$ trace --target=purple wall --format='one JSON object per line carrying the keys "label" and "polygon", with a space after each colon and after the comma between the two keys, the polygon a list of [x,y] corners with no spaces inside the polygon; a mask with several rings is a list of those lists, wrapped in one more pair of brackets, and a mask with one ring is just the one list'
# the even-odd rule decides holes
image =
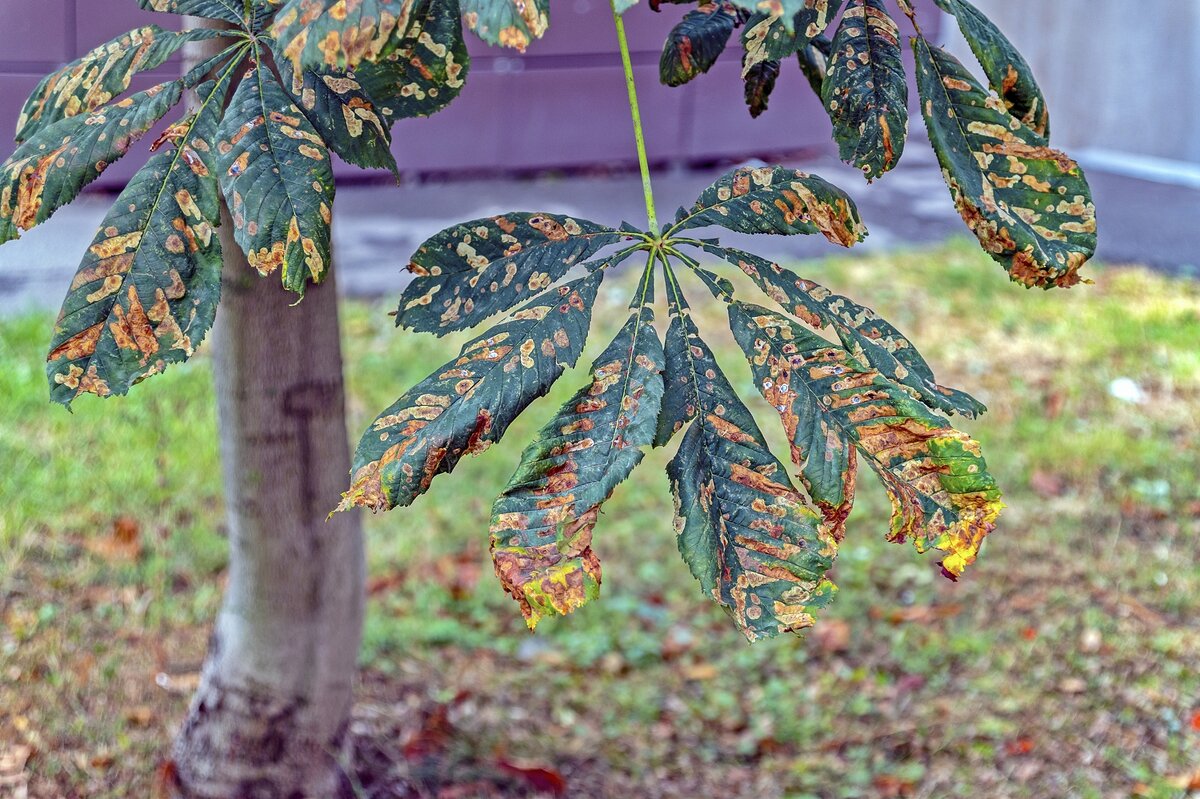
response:
{"label": "purple wall", "polygon": [[[461,97],[445,111],[428,120],[407,120],[396,125],[394,150],[402,169],[416,171],[550,168],[632,160],[632,136],[608,4],[602,0],[554,0],[549,34],[523,54],[486,47],[472,38],[473,70]],[[626,14],[651,159],[686,160],[823,146],[829,142],[829,122],[794,64],[788,64],[765,116],[752,121],[742,106],[737,58],[726,56],[711,73],[682,88],[668,89],[657,82],[658,55],[666,35],[687,7],[667,5],[656,15],[643,3]],[[133,0],[0,0],[0,137],[10,142],[19,108],[41,76],[113,36],[147,22],[169,25],[178,18],[140,11]],[[101,184],[123,181],[144,158],[135,152],[104,174]],[[134,81],[136,90],[178,75],[174,61]],[[941,20],[931,0],[917,0],[926,20]],[[348,176],[367,174],[345,166],[340,172]]]}

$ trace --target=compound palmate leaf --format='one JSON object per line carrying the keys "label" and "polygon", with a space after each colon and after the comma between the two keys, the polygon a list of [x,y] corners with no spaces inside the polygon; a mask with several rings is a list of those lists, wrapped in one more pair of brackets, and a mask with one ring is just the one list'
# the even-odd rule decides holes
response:
{"label": "compound palmate leaf", "polygon": [[330,228],[334,195],[334,182],[328,149],[310,122],[288,96],[271,71],[260,65],[249,68],[236,90],[219,130],[218,161],[221,185],[234,222],[234,235],[251,265],[263,276],[279,270],[284,287],[302,294],[309,280],[319,284],[331,263]]}
{"label": "compound palmate leaf", "polygon": [[653,308],[637,303],[620,332],[592,365],[592,381],[567,401],[527,448],[513,477],[494,505],[490,530],[492,555],[504,589],[517,600],[531,629],[545,615],[569,613],[598,595],[601,565],[591,547],[592,533],[602,504],[643,459],[643,448],[651,445],[662,401],[664,352],[655,329]]}
{"label": "compound palmate leaf", "polygon": [[402,293],[396,325],[441,335],[473,326],[488,317],[508,309],[565,276],[569,270],[604,247],[619,241],[627,234],[590,221],[546,213],[518,212],[467,222],[442,231],[420,245],[407,267],[416,277]]}
{"label": "compound palmate leaf", "polygon": [[462,15],[470,29],[486,42],[516,49],[522,53],[536,39],[544,36],[549,24],[549,0],[461,0]]}
{"label": "compound palmate leaf", "polygon": [[[946,553],[940,565],[947,576],[956,579],[975,559],[984,538],[993,530],[1002,506],[999,491],[974,440],[955,429],[875,371],[863,366],[847,352],[785,317],[758,306],[733,301],[729,310],[731,330],[749,359],[760,391],[780,414],[794,445],[802,450],[827,436],[829,452],[837,454],[851,441],[882,480],[894,505],[889,539],[898,542],[911,538],[920,552],[932,546]],[[813,482],[829,479],[828,466],[805,457],[797,462]]]}
{"label": "compound palmate leaf", "polygon": [[969,46],[981,65],[992,89],[1002,98],[1011,113],[1043,138],[1049,138],[1049,115],[1045,99],[1029,65],[1003,33],[983,14],[966,0],[936,0],[939,6],[954,15]]}
{"label": "compound palmate leaf", "polygon": [[513,420],[533,401],[546,393],[566,368],[575,364],[585,344],[596,294],[605,272],[600,269],[584,277],[543,293],[501,323],[464,346],[459,357],[448,362],[403,395],[373,422],[362,438],[355,453],[352,484],[338,509],[362,506],[377,511],[408,505],[427,489],[437,474],[450,472],[465,454],[477,454],[499,440]]}
{"label": "compound palmate leaf", "polygon": [[881,0],[851,0],[832,43],[827,77],[822,87],[822,99],[833,123],[833,132],[842,160],[861,169],[868,180],[879,177],[894,167],[901,156],[907,134],[908,116],[908,86],[901,55],[898,27]]}
{"label": "compound palmate leaf", "polygon": [[42,79],[23,107],[17,123],[16,141],[20,143],[47,126],[62,119],[93,111],[127,90],[133,75],[157,67],[189,41],[220,35],[217,31],[199,30],[182,33],[167,31],[152,25],[136,29],[113,39]]}
{"label": "compound palmate leaf", "polygon": [[688,12],[669,34],[660,58],[660,81],[669,86],[680,86],[710,69],[724,50],[732,34],[736,21],[733,9],[726,3],[704,3],[694,10]]}
{"label": "compound palmate leaf", "polygon": [[[705,592],[725,608],[750,641],[812,626],[815,612],[832,601],[836,588],[825,576],[837,552],[837,540],[789,481],[786,468],[771,454],[756,423],[725,378],[682,302],[673,302],[667,349],[683,354],[683,364],[668,354],[666,412],[676,415],[682,410],[694,417],[667,472],[676,503],[676,527],[680,552]],[[674,375],[671,369],[683,367],[686,375]]]}
{"label": "compound palmate leaf", "polygon": [[126,153],[133,142],[142,136],[181,98],[183,86],[179,80],[159,85],[84,115],[65,118],[40,129],[0,166],[0,243],[8,241],[49,218],[57,209],[73,200],[83,188],[97,178],[108,166]]}
{"label": "compound palmate leaf", "polygon": [[160,142],[171,142],[175,147],[157,153],[133,178],[109,211],[71,284],[55,328],[47,365],[52,399],[67,405],[80,394],[121,395],[141,379],[162,372],[168,364],[188,359],[204,338],[214,319],[220,291],[221,250],[215,230],[220,221],[220,197],[216,181],[215,134],[230,80],[229,70],[219,80],[203,84],[197,91],[200,104],[197,112],[169,130]]}
{"label": "compound palmate leaf", "polygon": [[307,67],[323,70],[344,70],[353,68],[363,61],[376,59],[392,50],[408,27],[411,16],[418,2],[434,2],[438,0],[288,0],[278,12],[271,27],[271,32],[281,53],[290,60],[298,72]]}
{"label": "compound palmate leaf", "polygon": [[1047,147],[1039,134],[1013,117],[999,99],[989,94],[954,57],[920,37],[914,40],[922,108],[929,136],[958,210],[987,252],[1006,268],[1013,280],[1031,287],[1069,287],[1080,282],[1079,268],[1094,254],[1097,243],[1095,209],[1083,170],[1063,152]]}
{"label": "compound palmate leaf", "polygon": [[974,417],[987,409],[969,394],[937,384],[932,370],[913,344],[896,328],[873,311],[796,274],[776,263],[743,251],[706,244],[704,250],[737,266],[755,282],[763,292],[788,312],[816,330],[831,326],[845,347],[859,360],[879,371],[887,378],[905,387],[922,402],[940,411]]}
{"label": "compound palmate leaf", "polygon": [[388,124],[399,119],[428,116],[444,108],[461,93],[469,71],[470,60],[465,41],[457,0],[436,0],[418,7],[406,32],[391,53],[374,61],[361,64],[356,73],[366,92],[375,100]]}
{"label": "compound palmate leaf", "polygon": [[740,233],[803,234],[821,233],[831,242],[848,247],[865,238],[866,232],[854,203],[844,192],[822,179],[801,171],[776,166],[763,168],[741,167],[722,176],[704,191],[690,210],[680,209],[671,232],[714,225]]}

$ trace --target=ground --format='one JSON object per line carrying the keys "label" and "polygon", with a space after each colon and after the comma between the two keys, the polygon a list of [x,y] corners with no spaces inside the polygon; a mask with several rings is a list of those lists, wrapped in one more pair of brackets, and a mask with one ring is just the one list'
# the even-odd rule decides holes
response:
{"label": "ground", "polygon": [[[1021,290],[970,243],[935,249],[797,264],[800,272],[876,308],[919,344],[943,382],[969,390],[990,406],[990,415],[965,426],[981,443],[1009,505],[977,564],[956,584],[941,578],[932,559],[885,542],[887,499],[868,475],[833,577],[841,593],[809,636],[748,645],[699,590],[675,552],[663,452],[653,453],[610,502],[595,535],[605,574],[601,599],[566,619],[545,620],[532,635],[493,576],[486,548],[488,510],[526,440],[583,377],[572,371],[511,430],[503,443],[444,477],[414,507],[369,521],[371,592],[357,721],[358,787],[363,797],[467,797],[546,794],[590,798],[1030,797],[1183,797],[1200,790],[1200,462],[1200,286],[1133,268],[1094,268],[1095,285],[1046,293]],[[6,420],[0,430],[0,755],[0,797],[150,797],[169,737],[185,710],[221,591],[225,560],[210,364],[203,355],[115,401],[82,401],[73,415],[47,405],[42,362],[52,318],[34,314],[0,322],[0,388]],[[353,432],[461,343],[397,332],[381,304],[353,303],[344,313]],[[736,384],[757,398],[721,312],[692,287],[707,333]],[[627,294],[614,280],[605,292],[590,350],[604,346]],[[782,455],[778,421],[756,403],[754,409]]]}

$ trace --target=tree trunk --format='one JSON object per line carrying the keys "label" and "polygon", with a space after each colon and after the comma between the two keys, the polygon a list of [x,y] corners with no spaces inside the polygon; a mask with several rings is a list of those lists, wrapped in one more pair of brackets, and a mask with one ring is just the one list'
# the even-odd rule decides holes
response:
{"label": "tree trunk", "polygon": [[[178,795],[208,799],[322,799],[354,795],[342,766],[348,754],[348,729],[362,625],[364,598],[364,551],[359,514],[345,512],[325,521],[346,483],[350,469],[336,295],[332,272],[321,286],[310,287],[301,304],[280,286],[277,276],[260,277],[248,264],[232,236],[232,223],[225,212],[220,233],[225,258],[219,319],[213,334],[219,429],[229,527],[230,562],[226,595],[212,637],[199,688],[174,748],[174,789]],[[213,43],[190,54],[193,60],[213,51]]]}

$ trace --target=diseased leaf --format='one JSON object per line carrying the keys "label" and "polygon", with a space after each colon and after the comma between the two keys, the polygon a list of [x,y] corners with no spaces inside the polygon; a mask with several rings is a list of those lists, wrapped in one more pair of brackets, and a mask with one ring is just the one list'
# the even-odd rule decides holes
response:
{"label": "diseased leaf", "polygon": [[234,235],[250,263],[263,276],[280,270],[283,287],[303,295],[307,282],[320,283],[331,263],[330,227],[334,194],[334,179],[326,145],[300,109],[289,98],[270,69],[254,65],[239,84],[219,129],[219,178],[234,224]]}
{"label": "diseased leaf", "polygon": [[508,309],[565,276],[568,271],[604,247],[620,241],[626,234],[596,223],[548,213],[515,212],[505,215],[471,221],[443,230],[419,246],[407,268],[416,276],[402,294],[396,320],[396,325],[441,335],[473,326],[488,317]]}
{"label": "diseased leaf", "polygon": [[73,200],[83,188],[94,180],[112,163],[124,155],[132,144],[182,98],[182,82],[174,81],[156,86],[85,115],[65,118],[40,129],[0,166],[0,243],[8,241],[49,218],[57,209]]}
{"label": "diseased leaf", "polygon": [[549,0],[461,0],[463,17],[468,27],[487,43],[513,48],[522,53],[536,39],[541,38],[548,28]]}
{"label": "diseased leaf", "polygon": [[[862,366],[848,353],[783,316],[757,306],[733,302],[729,311],[733,334],[751,362],[760,390],[780,413],[797,446],[815,446],[822,431],[831,436],[827,454],[837,459],[843,442],[849,439],[881,478],[894,506],[889,539],[900,543],[911,537],[920,552],[932,547],[947,553],[940,565],[946,575],[954,580],[974,561],[984,538],[993,530],[1002,506],[999,489],[988,472],[978,443],[952,427],[872,369]],[[805,458],[805,469],[816,464]]]}
{"label": "diseased leaf", "polygon": [[1007,269],[1013,280],[1027,286],[1068,287],[1080,282],[1079,270],[1096,251],[1096,218],[1089,187],[1080,167],[1063,152],[1047,147],[1039,135],[1010,114],[997,98],[988,94],[953,56],[921,39],[914,39],[918,84],[928,133],[959,213],[987,252]]}
{"label": "diseased leaf", "polygon": [[298,104],[322,140],[345,161],[366,169],[387,169],[398,175],[399,170],[391,150],[391,134],[381,110],[365,90],[355,72],[338,72],[307,69],[302,73],[297,73],[289,60],[281,59],[276,62],[283,85],[293,101]]}
{"label": "diseased leaf", "polygon": [[245,25],[245,5],[243,0],[138,0],[139,7],[147,10],[179,15],[191,15],[229,22],[241,26]]}
{"label": "diseased leaf", "polygon": [[597,596],[601,579],[600,562],[590,546],[600,507],[643,459],[642,448],[651,445],[663,395],[663,350],[654,326],[653,308],[640,306],[639,300],[653,302],[647,292],[637,299],[625,326],[592,365],[592,381],[567,401],[522,455],[521,463],[493,507],[491,526],[491,548],[496,570],[507,592],[517,600],[531,629],[544,616],[571,612]]}
{"label": "diseased leaf", "polygon": [[1029,65],[1003,33],[981,12],[967,0],[936,0],[939,6],[955,16],[965,39],[981,65],[992,89],[999,95],[1012,114],[1044,139],[1049,139],[1049,115],[1045,99]]}
{"label": "diseased leaf", "polygon": [[892,325],[873,311],[796,274],[778,264],[740,250],[705,245],[706,251],[735,265],[755,281],[761,290],[788,312],[817,331],[831,326],[845,347],[858,360],[877,370],[886,378],[906,388],[912,395],[932,408],[948,413],[956,413],[972,418],[986,411],[986,407],[966,393],[937,384],[933,371],[913,344]]}
{"label": "diseased leaf", "polygon": [[541,294],[501,323],[464,346],[459,357],[448,362],[403,395],[370,425],[355,452],[352,487],[344,494],[339,511],[359,506],[378,511],[411,504],[438,474],[450,472],[465,454],[477,454],[499,440],[513,420],[534,400],[544,395],[567,367],[573,366],[585,346],[593,303],[605,271],[600,270]]}
{"label": "diseased leaf", "polygon": [[685,306],[672,303],[672,322],[667,334],[686,338],[667,347],[688,352],[697,378],[688,385],[695,416],[667,470],[676,503],[676,527],[680,552],[705,592],[725,608],[750,641],[812,626],[815,612],[830,603],[837,588],[824,576],[836,556],[837,540],[791,484],[785,467],[771,454],[756,423],[721,372],[709,348],[702,342]]}
{"label": "diseased leaf", "polygon": [[667,86],[680,86],[710,69],[724,50],[735,26],[736,18],[730,6],[725,3],[706,3],[688,12],[669,34],[660,58],[660,81]]}
{"label": "diseased leaf", "polygon": [[672,232],[711,225],[717,225],[739,233],[767,233],[788,235],[821,233],[832,242],[848,247],[865,238],[866,232],[854,203],[844,192],[819,177],[796,170],[776,166],[759,168],[741,167],[725,174],[703,191],[692,209],[678,213]]}
{"label": "diseased leaf", "polygon": [[[782,27],[789,34],[795,33],[798,37],[795,48],[802,46],[810,39],[823,32],[829,23],[836,15],[843,0],[731,0],[732,4],[756,14],[769,16],[779,19]],[[789,56],[797,50],[793,49],[782,57]]]}
{"label": "diseased leaf", "polygon": [[133,178],[108,213],[71,284],[54,331],[47,367],[52,399],[68,406],[79,394],[122,395],[136,382],[163,371],[169,364],[187,360],[203,340],[213,322],[220,293],[221,250],[216,230],[220,223],[220,196],[216,178],[215,139],[231,72],[198,88],[198,111],[168,130],[156,146],[169,142],[174,148],[157,152]]}
{"label": "diseased leaf", "polygon": [[770,96],[773,91],[781,69],[781,62],[777,60],[764,60],[751,67],[743,73],[744,87],[744,98],[751,116],[756,119],[767,109]]}
{"label": "diseased leaf", "polygon": [[323,71],[355,69],[362,61],[372,61],[388,53],[395,48],[406,31],[418,3],[428,3],[434,0],[302,0],[288,0],[277,13],[271,27],[271,33],[284,57],[291,61],[295,70],[300,71],[307,67]]}
{"label": "diseased leaf", "polygon": [[822,89],[823,101],[833,123],[835,140],[838,144],[842,160],[862,170],[869,181],[881,176],[895,166],[902,155],[908,128],[908,87],[900,48],[898,27],[880,0],[850,0],[832,45],[828,74]]}
{"label": "diseased leaf", "polygon": [[756,11],[745,21],[741,38],[743,47],[743,79],[758,65],[767,60],[781,61],[808,47],[811,41],[820,38],[841,7],[842,0],[810,0],[800,4],[804,7],[791,16],[784,15],[781,9]]}
{"label": "diseased leaf", "polygon": [[100,46],[42,79],[24,105],[17,123],[16,142],[21,143],[40,130],[62,119],[92,112],[127,90],[133,75],[159,66],[188,41],[220,35],[220,31],[200,30],[176,33],[151,25],[128,32]]}
{"label": "diseased leaf", "polygon": [[832,44],[825,36],[817,36],[805,47],[798,50],[797,54],[801,70],[817,97],[822,97],[823,85],[827,75],[829,58],[832,51]]}
{"label": "diseased leaf", "polygon": [[405,35],[399,39],[393,52],[372,62],[365,62],[358,67],[357,76],[366,92],[375,100],[389,126],[397,119],[429,116],[444,108],[461,93],[470,67],[470,59],[464,38],[458,0],[437,0],[421,5],[414,13]]}

